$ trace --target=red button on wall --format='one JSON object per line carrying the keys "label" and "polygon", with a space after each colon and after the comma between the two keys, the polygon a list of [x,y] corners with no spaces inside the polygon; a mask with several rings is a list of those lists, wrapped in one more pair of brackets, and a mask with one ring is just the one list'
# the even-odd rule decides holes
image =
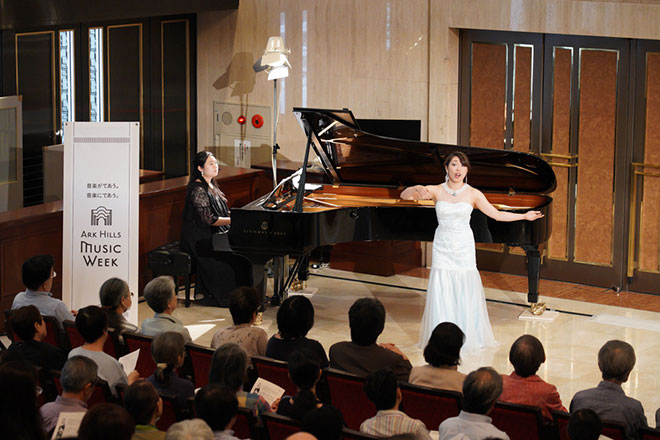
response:
{"label": "red button on wall", "polygon": [[262,115],[256,114],[252,117],[252,125],[256,128],[260,128],[263,126],[264,122]]}
{"label": "red button on wall", "polygon": [[245,124],[246,120],[246,118],[242,115],[237,118],[237,122],[242,125]]}

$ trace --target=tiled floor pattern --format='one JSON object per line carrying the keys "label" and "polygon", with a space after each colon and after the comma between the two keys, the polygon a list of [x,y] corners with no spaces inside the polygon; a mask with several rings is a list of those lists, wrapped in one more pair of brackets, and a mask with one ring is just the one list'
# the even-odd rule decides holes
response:
{"label": "tiled floor pattern", "polygon": [[[508,362],[508,353],[511,343],[519,336],[527,332],[536,336],[544,343],[547,359],[539,371],[540,377],[557,386],[566,407],[575,393],[582,389],[595,386],[600,379],[597,363],[597,351],[609,339],[622,339],[632,344],[637,353],[637,363],[629,380],[624,386],[626,393],[640,400],[644,406],[650,424],[654,426],[654,412],[660,405],[660,377],[657,373],[660,355],[660,301],[649,295],[627,293],[617,294],[605,292],[600,288],[587,287],[542,280],[541,289],[543,299],[550,308],[567,312],[559,314],[554,322],[520,321],[517,316],[526,308],[526,278],[482,272],[491,322],[499,346],[464,356],[460,370],[467,373],[480,366],[491,365],[499,372],[508,374],[513,369]],[[387,311],[387,321],[379,342],[394,342],[410,358],[413,365],[424,365],[422,350],[416,346],[425,299],[426,280],[423,273],[399,275],[386,278],[327,269],[315,272],[309,282],[309,287],[319,288],[311,298],[316,313],[315,324],[309,336],[318,340],[328,349],[334,342],[350,339],[347,312],[354,300],[361,297],[374,297],[383,302]],[[185,310],[182,305],[175,313],[190,329],[197,343],[208,345],[216,328],[231,325],[231,318],[227,309],[193,306]],[[270,336],[276,332],[276,308],[269,308],[264,315],[263,327]],[[139,305],[140,321],[151,314],[145,302]],[[650,310],[640,310],[644,304]]]}

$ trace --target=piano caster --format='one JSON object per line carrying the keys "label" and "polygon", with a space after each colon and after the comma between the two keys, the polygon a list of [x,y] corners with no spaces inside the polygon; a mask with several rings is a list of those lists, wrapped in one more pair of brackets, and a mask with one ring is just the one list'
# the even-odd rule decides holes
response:
{"label": "piano caster", "polygon": [[297,279],[295,279],[291,284],[290,290],[295,292],[303,290],[306,288],[306,281],[302,281]]}
{"label": "piano caster", "polygon": [[546,310],[546,304],[544,303],[531,303],[530,306],[530,312],[535,316],[541,316]]}

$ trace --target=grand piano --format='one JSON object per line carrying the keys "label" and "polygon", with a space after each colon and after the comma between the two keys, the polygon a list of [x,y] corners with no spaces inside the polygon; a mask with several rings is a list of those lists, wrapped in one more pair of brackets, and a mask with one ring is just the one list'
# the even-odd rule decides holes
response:
{"label": "grand piano", "polygon": [[[501,243],[520,247],[527,253],[528,301],[537,304],[540,263],[539,245],[546,242],[551,232],[551,198],[547,195],[556,188],[556,180],[553,170],[545,161],[534,155],[520,152],[412,141],[379,136],[362,131],[350,110],[294,108],[294,113],[308,138],[303,166],[296,175],[284,180],[270,193],[242,207],[231,209],[231,227],[228,238],[232,251],[249,259],[253,266],[253,281],[258,290],[265,294],[264,263],[273,258],[287,255],[296,257],[296,264],[303,262],[313,249],[322,246],[354,241],[397,240],[432,241],[437,221],[432,201],[403,200],[398,197],[405,187],[418,184],[437,184],[445,180],[443,162],[447,154],[453,151],[461,151],[468,155],[472,165],[468,175],[469,184],[481,190],[497,209],[523,213],[531,209],[542,211],[544,217],[533,222],[521,221],[507,223],[494,221],[475,209],[472,214],[471,225],[476,243]],[[310,147],[319,159],[327,184],[313,185],[307,183],[307,169]]]}

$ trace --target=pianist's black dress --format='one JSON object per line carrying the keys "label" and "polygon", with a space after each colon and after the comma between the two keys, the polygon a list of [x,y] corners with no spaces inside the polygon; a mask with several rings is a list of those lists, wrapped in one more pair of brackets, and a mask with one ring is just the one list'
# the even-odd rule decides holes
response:
{"label": "pianist's black dress", "polygon": [[[236,287],[244,285],[250,285],[250,266],[246,259],[232,253],[226,236],[230,226],[210,226],[221,217],[229,217],[229,210],[225,201],[219,192],[208,187],[207,183],[193,181],[188,186],[185,208],[183,214],[183,222],[181,238],[182,248],[192,256],[196,264],[196,274],[195,293],[206,295],[202,303],[224,307],[228,306],[230,292]],[[219,234],[224,250],[214,250],[212,244],[212,234]]]}

